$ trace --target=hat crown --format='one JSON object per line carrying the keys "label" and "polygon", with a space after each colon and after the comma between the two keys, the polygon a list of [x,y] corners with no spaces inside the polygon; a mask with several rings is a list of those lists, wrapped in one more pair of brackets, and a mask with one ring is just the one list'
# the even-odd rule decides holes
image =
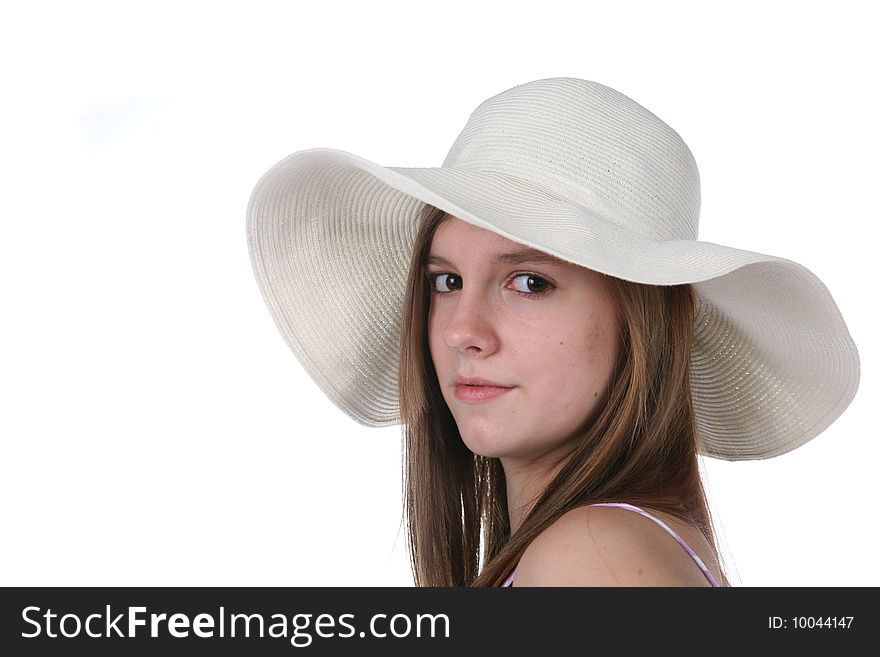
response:
{"label": "hat crown", "polygon": [[550,78],[516,86],[486,100],[475,109],[444,160],[443,167],[495,171],[522,178],[597,212],[608,220],[651,239],[697,240],[700,205],[700,184],[698,168],[690,149],[676,132],[648,110],[621,93],[599,83],[572,78]]}

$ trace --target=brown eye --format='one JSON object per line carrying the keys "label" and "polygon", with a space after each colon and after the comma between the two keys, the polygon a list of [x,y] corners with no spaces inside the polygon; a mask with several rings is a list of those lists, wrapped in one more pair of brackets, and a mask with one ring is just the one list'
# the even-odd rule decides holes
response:
{"label": "brown eye", "polygon": [[[457,275],[445,273],[438,273],[431,276],[432,282],[432,291],[438,293],[447,293],[454,290],[449,288],[459,289],[461,285],[460,279]],[[439,284],[447,289],[438,288],[438,281],[443,281]]]}
{"label": "brown eye", "polygon": [[520,281],[520,283],[515,283],[515,288],[520,292],[530,294],[539,294],[547,291],[549,284],[546,280],[538,276],[531,274],[521,274],[514,277],[513,281]]}

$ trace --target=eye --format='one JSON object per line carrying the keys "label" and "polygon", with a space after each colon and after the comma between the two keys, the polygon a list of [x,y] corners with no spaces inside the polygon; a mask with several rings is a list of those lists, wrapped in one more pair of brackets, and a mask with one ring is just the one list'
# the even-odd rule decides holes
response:
{"label": "eye", "polygon": [[548,281],[541,277],[534,274],[525,273],[514,276],[514,286],[518,292],[529,294],[542,294],[548,291],[551,286]]}
{"label": "eye", "polygon": [[432,292],[437,293],[447,293],[454,290],[449,288],[459,289],[461,286],[460,278],[455,274],[443,273],[438,273],[430,276]]}

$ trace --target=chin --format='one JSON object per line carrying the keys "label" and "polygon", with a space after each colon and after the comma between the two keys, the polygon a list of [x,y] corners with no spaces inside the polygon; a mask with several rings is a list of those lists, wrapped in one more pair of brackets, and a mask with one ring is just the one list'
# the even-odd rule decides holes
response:
{"label": "chin", "polygon": [[463,431],[459,423],[459,432],[464,443],[470,451],[480,456],[496,458],[503,456],[509,451],[510,443],[510,436],[497,428],[493,428],[487,431],[482,429],[470,427],[465,427]]}

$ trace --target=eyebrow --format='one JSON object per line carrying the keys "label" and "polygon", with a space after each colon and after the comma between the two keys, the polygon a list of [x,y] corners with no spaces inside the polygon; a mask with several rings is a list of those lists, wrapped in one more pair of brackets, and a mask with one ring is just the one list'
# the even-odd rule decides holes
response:
{"label": "eyebrow", "polygon": [[[493,259],[494,264],[518,265],[525,263],[539,263],[551,265],[566,265],[567,262],[544,252],[529,248],[523,248],[508,252],[496,254]],[[423,264],[427,266],[432,264],[439,265],[454,266],[452,262],[441,256],[434,254],[429,254],[425,259]]]}

